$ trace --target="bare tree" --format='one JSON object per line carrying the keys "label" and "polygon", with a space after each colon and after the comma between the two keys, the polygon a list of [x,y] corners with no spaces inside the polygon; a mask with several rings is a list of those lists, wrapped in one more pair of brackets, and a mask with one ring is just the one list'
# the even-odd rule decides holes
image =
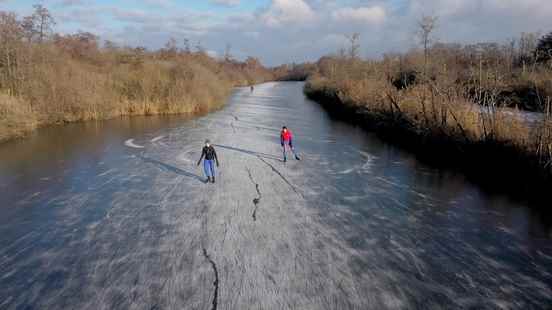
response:
{"label": "bare tree", "polygon": [[429,50],[431,42],[431,35],[437,26],[438,16],[428,16],[424,15],[418,22],[419,31],[419,35],[423,45],[424,51],[424,77],[427,73],[427,68],[429,60]]}
{"label": "bare tree", "polygon": [[115,51],[119,49],[120,48],[118,44],[116,42],[109,40],[105,40],[103,46],[105,50],[110,51]]}
{"label": "bare tree", "polygon": [[349,42],[350,43],[349,56],[352,59],[356,59],[359,57],[360,45],[359,40],[360,42],[360,34],[358,33],[354,33],[351,35],[345,35]]}
{"label": "bare tree", "polygon": [[39,4],[33,6],[34,10],[33,14],[24,18],[22,24],[26,34],[25,35],[30,42],[34,37],[38,37],[38,42],[42,43],[46,37],[52,33],[53,27],[56,23],[53,17],[48,9]]}
{"label": "bare tree", "polygon": [[163,50],[162,48],[160,52],[161,57],[166,59],[175,57],[178,53],[177,41],[173,38],[171,37],[165,44]]}
{"label": "bare tree", "polygon": [[21,23],[21,26],[24,32],[24,36],[29,43],[32,42],[32,41],[36,34],[35,29],[33,18],[32,16],[27,16],[25,17],[24,17]]}
{"label": "bare tree", "polygon": [[81,58],[92,57],[94,53],[98,51],[99,41],[99,37],[91,33],[79,31],[78,33],[70,35],[55,35],[53,40],[56,46],[63,50],[73,57],[77,58]]}
{"label": "bare tree", "polygon": [[178,49],[177,47],[177,43],[176,39],[175,39],[171,37],[165,44],[165,47],[164,47],[167,51],[172,53],[176,53]]}
{"label": "bare tree", "polygon": [[342,59],[345,59],[347,55],[347,52],[345,48],[343,47],[341,48],[340,48],[337,54],[338,57]]}
{"label": "bare tree", "polygon": [[18,67],[20,60],[18,56],[22,48],[21,45],[21,40],[23,33],[20,23],[16,20],[16,14],[3,12],[0,11],[0,88],[6,87],[10,91],[14,91],[16,88]]}
{"label": "bare tree", "polygon": [[190,40],[186,38],[184,40],[184,51],[186,54],[190,54],[191,52]]}
{"label": "bare tree", "polygon": [[232,47],[231,44],[227,43],[225,48],[224,57],[225,62],[232,62],[233,58],[232,53],[231,55],[231,51]]}
{"label": "bare tree", "polygon": [[201,54],[205,54],[206,52],[205,48],[202,45],[201,41],[197,40],[199,41],[197,42],[195,48],[197,53]]}
{"label": "bare tree", "polygon": [[245,61],[245,63],[247,68],[255,69],[261,67],[262,67],[262,65],[258,58],[257,58],[250,56],[249,55]]}
{"label": "bare tree", "polygon": [[539,40],[534,52],[536,58],[538,62],[544,63],[549,62],[552,58],[552,32],[549,33],[545,35]]}

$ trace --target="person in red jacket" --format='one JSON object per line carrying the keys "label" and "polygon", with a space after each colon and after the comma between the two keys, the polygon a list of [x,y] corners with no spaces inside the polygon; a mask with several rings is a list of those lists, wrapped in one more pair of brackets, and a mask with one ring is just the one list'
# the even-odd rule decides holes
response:
{"label": "person in red jacket", "polygon": [[294,156],[296,160],[300,160],[293,147],[293,136],[291,131],[285,126],[283,126],[280,136],[281,140],[281,145],[283,149],[283,154],[284,162],[288,161],[287,160],[287,155],[286,157],[287,149],[291,151]]}

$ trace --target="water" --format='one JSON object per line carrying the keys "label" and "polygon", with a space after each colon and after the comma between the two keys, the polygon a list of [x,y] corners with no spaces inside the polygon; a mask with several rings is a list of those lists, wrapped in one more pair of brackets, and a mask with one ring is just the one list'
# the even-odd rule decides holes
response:
{"label": "water", "polygon": [[[214,305],[222,309],[268,308],[357,309],[469,308],[498,309],[547,309],[552,303],[552,232],[550,218],[519,201],[486,192],[457,173],[429,167],[410,155],[358,128],[330,118],[320,106],[303,98],[302,83],[270,83],[257,86],[252,94],[248,89],[237,89],[224,109],[194,120],[182,117],[142,117],[78,124],[42,129],[30,138],[0,145],[0,309],[38,308],[117,309],[206,309]],[[196,165],[204,138],[212,140],[222,161],[216,185],[203,184],[201,170]],[[295,133],[294,143],[303,160],[282,163],[277,131],[285,124]]]}

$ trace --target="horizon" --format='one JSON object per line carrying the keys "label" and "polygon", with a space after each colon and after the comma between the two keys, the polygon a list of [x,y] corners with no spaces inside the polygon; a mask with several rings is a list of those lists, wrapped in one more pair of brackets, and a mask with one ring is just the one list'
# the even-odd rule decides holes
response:
{"label": "horizon", "polygon": [[416,22],[422,15],[433,15],[439,18],[434,40],[445,43],[504,42],[509,39],[519,37],[522,32],[539,32],[543,34],[552,31],[552,2],[545,0],[532,0],[521,3],[510,0],[473,0],[459,1],[417,0],[365,1],[356,0],[336,1],[308,0],[262,0],[256,1],[234,0],[183,1],[171,0],[124,0],[114,5],[110,1],[70,0],[0,0],[0,10],[14,12],[20,17],[31,14],[33,4],[41,4],[50,10],[56,21],[55,31],[64,34],[80,31],[90,32],[105,40],[109,40],[121,45],[143,46],[149,49],[159,49],[172,37],[181,48],[186,38],[194,45],[199,42],[212,56],[222,56],[227,45],[231,45],[231,54],[240,61],[249,56],[257,57],[266,66],[276,66],[282,64],[312,62],[325,55],[332,54],[347,46],[346,34],[360,33],[361,57],[376,58],[388,52],[400,52],[419,46],[416,36]]}

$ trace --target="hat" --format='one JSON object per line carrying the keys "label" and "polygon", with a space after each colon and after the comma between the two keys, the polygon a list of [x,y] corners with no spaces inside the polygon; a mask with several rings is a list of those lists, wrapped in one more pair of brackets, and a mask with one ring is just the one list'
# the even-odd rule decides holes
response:
{"label": "hat", "polygon": [[209,144],[210,142],[209,138],[208,140],[207,138],[205,141],[205,144]]}

